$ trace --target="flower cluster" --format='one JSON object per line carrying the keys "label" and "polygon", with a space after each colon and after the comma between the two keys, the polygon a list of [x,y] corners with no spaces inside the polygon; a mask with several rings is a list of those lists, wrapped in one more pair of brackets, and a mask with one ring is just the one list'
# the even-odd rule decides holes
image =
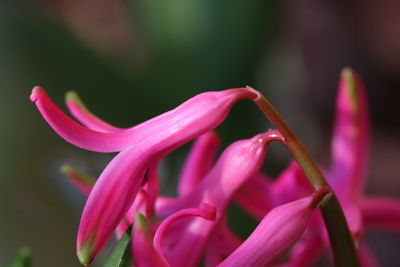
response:
{"label": "flower cluster", "polygon": [[[101,120],[87,109],[75,93],[67,93],[66,104],[71,113],[80,123],[73,120],[63,113],[50,99],[42,88],[34,87],[31,98],[49,125],[67,142],[84,149],[99,152],[119,152],[106,167],[97,180],[80,173],[71,166],[64,166],[63,170],[80,191],[88,197],[81,219],[77,240],[77,253],[82,264],[89,264],[101,250],[114,232],[119,239],[125,231],[132,231],[132,254],[136,266],[198,266],[203,259],[205,266],[310,266],[319,256],[325,247],[329,249],[329,241],[319,213],[313,210],[336,193],[342,206],[353,238],[358,246],[362,262],[372,265],[372,257],[361,243],[364,225],[379,226],[400,231],[400,204],[398,200],[374,197],[363,197],[362,192],[368,155],[368,116],[363,87],[358,77],[350,70],[345,70],[341,78],[337,103],[337,114],[332,146],[332,165],[329,171],[324,171],[330,185],[317,188],[311,187],[298,164],[294,162],[274,180],[267,177],[260,171],[269,144],[273,141],[286,142],[286,137],[278,130],[270,130],[245,140],[236,141],[227,147],[215,161],[220,139],[214,129],[224,120],[235,103],[243,99],[256,100],[260,94],[250,87],[199,94],[170,111],[130,128],[117,128]],[[178,197],[159,196],[158,174],[157,170],[159,162],[170,152],[195,138],[194,144],[183,166],[178,185]],[[227,207],[235,200],[246,212],[260,221],[257,227],[246,240],[242,240],[228,228]]]}

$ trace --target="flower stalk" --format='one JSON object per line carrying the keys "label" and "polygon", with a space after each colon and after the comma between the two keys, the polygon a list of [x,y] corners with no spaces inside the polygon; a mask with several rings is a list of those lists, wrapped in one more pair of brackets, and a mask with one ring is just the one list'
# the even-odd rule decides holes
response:
{"label": "flower stalk", "polygon": [[[276,110],[273,106],[262,94],[250,87],[248,89],[253,90],[258,96],[253,100],[256,104],[266,116],[280,132],[284,138],[283,142],[287,147],[289,151],[300,166],[312,186],[317,190],[323,187],[329,188],[330,192],[321,203],[320,206],[324,221],[329,237],[332,249],[335,266],[341,267],[360,266],[354,242],[351,236],[349,228],[342,209],[336,196],[327,182],[316,162],[299,138],[295,134],[280,114]],[[348,76],[349,69],[345,70]]]}

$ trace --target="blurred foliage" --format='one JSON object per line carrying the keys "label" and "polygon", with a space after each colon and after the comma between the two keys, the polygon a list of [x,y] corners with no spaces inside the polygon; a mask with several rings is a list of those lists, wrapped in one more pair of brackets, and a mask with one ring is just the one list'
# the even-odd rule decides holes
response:
{"label": "blurred foliage", "polygon": [[11,264],[10,267],[30,267],[31,265],[31,254],[28,248],[21,248],[18,252],[18,253],[14,260]]}

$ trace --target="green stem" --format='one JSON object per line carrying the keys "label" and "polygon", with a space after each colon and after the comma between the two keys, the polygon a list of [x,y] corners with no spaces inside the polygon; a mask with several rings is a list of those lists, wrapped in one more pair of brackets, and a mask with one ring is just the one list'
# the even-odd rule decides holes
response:
{"label": "green stem", "polygon": [[332,249],[335,266],[340,267],[351,267],[360,266],[356,250],[342,209],[336,196],[325,179],[316,162],[300,140],[294,133],[282,117],[265,97],[261,93],[249,87],[248,89],[253,90],[258,96],[254,101],[257,105],[273,124],[281,133],[285,140],[284,142],[290,152],[302,169],[309,181],[315,189],[326,187],[330,189],[330,196],[323,201],[320,206],[328,233]]}

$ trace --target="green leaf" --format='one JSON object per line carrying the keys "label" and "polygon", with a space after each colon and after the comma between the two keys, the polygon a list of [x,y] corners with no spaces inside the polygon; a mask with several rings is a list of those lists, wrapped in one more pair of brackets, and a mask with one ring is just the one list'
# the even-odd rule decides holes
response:
{"label": "green leaf", "polygon": [[24,247],[19,250],[17,255],[11,264],[10,267],[30,267],[31,265],[31,254],[29,249]]}
{"label": "green leaf", "polygon": [[103,266],[104,267],[125,267],[132,266],[133,264],[133,260],[130,247],[131,241],[131,235],[132,227],[129,227],[121,238],[117,243],[112,251],[106,260]]}

